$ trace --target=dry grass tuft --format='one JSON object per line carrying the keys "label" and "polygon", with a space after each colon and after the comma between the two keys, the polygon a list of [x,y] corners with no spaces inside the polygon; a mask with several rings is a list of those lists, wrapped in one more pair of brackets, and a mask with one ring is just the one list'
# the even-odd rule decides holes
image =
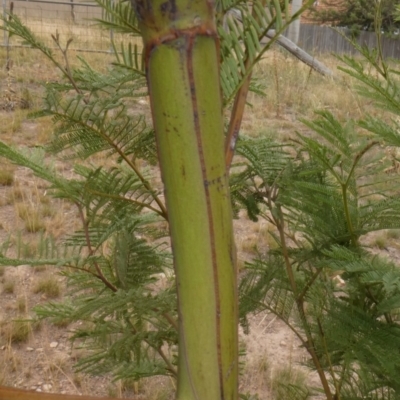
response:
{"label": "dry grass tuft", "polygon": [[37,144],[47,144],[51,138],[53,133],[54,125],[54,124],[50,117],[46,117],[48,118],[42,118],[38,120],[37,133],[38,131],[36,138]]}
{"label": "dry grass tuft", "polygon": [[50,277],[45,277],[38,280],[35,285],[33,289],[34,294],[35,293],[42,293],[48,297],[49,298],[56,298],[60,296],[61,294],[61,288],[60,284],[56,278],[52,276],[48,276]]}
{"label": "dry grass tuft", "polygon": [[56,210],[49,204],[43,204],[40,209],[40,213],[42,216],[43,217],[51,217],[55,215],[56,214]]}
{"label": "dry grass tuft", "polygon": [[400,238],[400,230],[398,229],[391,229],[387,231],[387,235],[388,239],[393,239],[395,240]]}
{"label": "dry grass tuft", "polygon": [[305,400],[309,398],[311,394],[306,384],[307,380],[307,375],[302,371],[290,365],[275,370],[272,376],[271,381],[271,388],[274,395],[274,400],[292,400],[295,396],[295,394],[299,395],[301,394],[298,398]]}
{"label": "dry grass tuft", "polygon": [[258,239],[257,235],[254,234],[250,234],[243,238],[239,244],[239,247],[240,251],[251,254],[256,254],[258,250]]}
{"label": "dry grass tuft", "polygon": [[58,212],[54,212],[52,216],[46,222],[46,232],[50,235],[57,239],[64,235],[67,231],[70,226],[70,223],[75,221],[73,219],[68,221],[65,212],[66,208],[64,204],[56,211]]}
{"label": "dry grass tuft", "polygon": [[8,202],[8,204],[12,204],[16,202],[20,201],[24,198],[26,194],[24,189],[21,188],[19,184],[15,184],[12,188],[12,189],[8,194],[7,198]]}
{"label": "dry grass tuft", "polygon": [[14,168],[6,167],[2,167],[4,168],[0,169],[0,185],[5,186],[12,186],[14,182]]}
{"label": "dry grass tuft", "polygon": [[24,221],[26,230],[31,233],[35,233],[44,230],[45,226],[40,211],[36,208],[29,204],[24,203],[20,202],[15,204],[16,211],[18,216]]}
{"label": "dry grass tuft", "polygon": [[22,314],[26,314],[27,312],[27,299],[24,297],[18,297],[17,300],[17,306],[18,312]]}
{"label": "dry grass tuft", "polygon": [[3,141],[4,139],[12,142],[13,135],[21,130],[22,124],[25,119],[27,115],[26,111],[20,110],[16,110],[15,112],[9,113],[2,117],[2,122],[0,125],[0,133],[2,136]]}
{"label": "dry grass tuft", "polygon": [[3,284],[3,292],[7,294],[13,294],[15,290],[15,281],[12,279],[8,279],[10,280],[6,280]]}
{"label": "dry grass tuft", "polygon": [[377,236],[374,241],[374,246],[381,250],[386,249],[388,242],[387,237],[383,234],[381,234]]}
{"label": "dry grass tuft", "polygon": [[33,267],[34,272],[41,273],[39,272],[43,272],[47,270],[47,267],[44,265],[37,265]]}
{"label": "dry grass tuft", "polygon": [[24,320],[14,320],[6,323],[2,326],[1,330],[2,336],[4,336],[7,342],[14,343],[18,343],[27,342],[32,332],[32,325],[30,321]]}

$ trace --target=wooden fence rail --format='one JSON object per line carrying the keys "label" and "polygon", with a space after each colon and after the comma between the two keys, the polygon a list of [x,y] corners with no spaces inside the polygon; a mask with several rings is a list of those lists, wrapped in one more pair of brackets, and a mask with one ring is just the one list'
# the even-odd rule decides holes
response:
{"label": "wooden fence rail", "polygon": [[[298,45],[305,51],[313,53],[325,53],[348,54],[355,54],[356,51],[349,42],[333,29],[327,26],[323,26],[307,24],[301,24],[300,33]],[[400,59],[400,37],[390,38],[386,37],[382,37],[382,44],[383,54],[385,58],[389,58]],[[366,45],[371,49],[377,47],[377,39],[375,33],[362,31],[358,37],[357,42],[362,45]],[[350,30],[345,28],[340,28],[343,33],[350,36]]]}
{"label": "wooden fence rail", "polygon": [[10,387],[0,386],[0,400],[115,400],[115,398],[105,397],[82,396],[78,395],[57,394],[29,391]]}

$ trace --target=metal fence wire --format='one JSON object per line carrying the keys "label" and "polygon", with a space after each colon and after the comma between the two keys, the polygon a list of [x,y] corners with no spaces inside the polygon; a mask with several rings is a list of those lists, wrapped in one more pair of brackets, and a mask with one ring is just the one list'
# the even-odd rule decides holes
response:
{"label": "metal fence wire", "polygon": [[[102,9],[95,3],[74,1],[24,0],[14,1],[6,0],[2,0],[3,8],[3,15],[12,10],[33,33],[47,45],[51,47],[55,45],[52,36],[58,34],[62,43],[66,43],[70,38],[72,41],[69,48],[74,50],[87,51],[110,51],[111,47],[111,41],[114,37],[113,31],[100,28],[95,20],[102,18]],[[3,41],[2,46],[21,46],[24,44],[16,37],[8,38],[6,31],[4,31]]]}

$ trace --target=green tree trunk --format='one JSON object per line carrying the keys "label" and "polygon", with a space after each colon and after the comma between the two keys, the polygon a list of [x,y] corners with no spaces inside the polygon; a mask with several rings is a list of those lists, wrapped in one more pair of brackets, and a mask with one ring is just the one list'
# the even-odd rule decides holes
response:
{"label": "green tree trunk", "polygon": [[177,283],[179,319],[179,355],[177,400],[232,400],[238,397],[237,285],[235,248],[233,238],[231,207],[227,173],[225,169],[222,105],[219,82],[219,46],[213,14],[213,4],[205,0],[141,0],[132,2],[139,19],[144,43],[145,59],[154,125],[156,133],[162,177],[164,183]]}

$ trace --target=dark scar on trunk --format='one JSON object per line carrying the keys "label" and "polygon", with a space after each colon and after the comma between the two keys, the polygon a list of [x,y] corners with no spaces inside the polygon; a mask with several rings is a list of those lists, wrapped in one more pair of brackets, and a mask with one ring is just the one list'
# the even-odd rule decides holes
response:
{"label": "dark scar on trunk", "polygon": [[165,2],[163,2],[160,6],[160,10],[162,15],[165,16],[168,12],[168,16],[170,20],[175,20],[177,16],[177,9],[175,0],[169,0]]}

